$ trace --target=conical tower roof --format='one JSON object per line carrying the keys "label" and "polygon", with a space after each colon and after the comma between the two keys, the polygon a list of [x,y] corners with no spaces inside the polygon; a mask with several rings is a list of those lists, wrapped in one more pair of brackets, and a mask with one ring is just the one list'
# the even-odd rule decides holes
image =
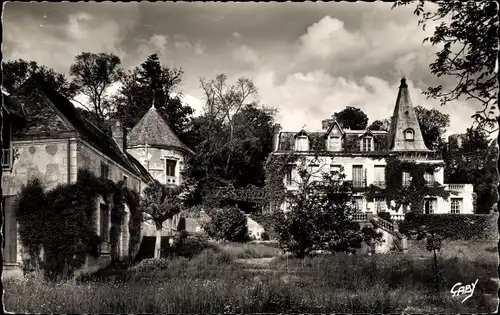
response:
{"label": "conical tower roof", "polygon": [[177,136],[167,123],[161,116],[154,105],[153,105],[133,128],[128,136],[127,145],[129,147],[144,145],[154,146],[161,148],[174,148],[193,153]]}
{"label": "conical tower roof", "polygon": [[405,78],[402,78],[392,118],[391,127],[389,131],[389,150],[394,151],[422,151],[429,152],[430,150],[426,147],[412,102],[410,96],[407,83]]}

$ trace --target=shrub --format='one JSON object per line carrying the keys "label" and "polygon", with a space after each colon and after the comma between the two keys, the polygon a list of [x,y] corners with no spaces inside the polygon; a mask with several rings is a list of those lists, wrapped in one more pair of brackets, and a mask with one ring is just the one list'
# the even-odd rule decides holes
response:
{"label": "shrub", "polygon": [[169,251],[178,256],[182,257],[191,258],[199,254],[204,250],[210,247],[207,240],[202,234],[196,233],[191,234],[186,231],[181,231],[175,235],[174,240],[173,249]]}
{"label": "shrub", "polygon": [[246,216],[236,207],[225,207],[223,208],[218,208],[207,211],[210,220],[203,222],[202,227],[206,234],[210,237],[217,240],[222,240],[239,242],[248,241],[248,232]]}

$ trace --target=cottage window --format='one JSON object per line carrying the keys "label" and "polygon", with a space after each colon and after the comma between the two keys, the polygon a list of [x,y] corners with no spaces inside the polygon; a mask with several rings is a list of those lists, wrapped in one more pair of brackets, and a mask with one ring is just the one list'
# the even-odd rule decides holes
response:
{"label": "cottage window", "polygon": [[123,183],[125,187],[128,187],[128,177],[125,175],[123,175]]}
{"label": "cottage window", "polygon": [[328,138],[327,147],[329,151],[333,151],[336,152],[341,151],[341,138],[338,136],[329,136]]}
{"label": "cottage window", "polygon": [[352,173],[353,187],[363,187],[364,185],[363,166],[361,165],[354,165],[352,169]]}
{"label": "cottage window", "polygon": [[462,204],[462,198],[452,198],[451,201],[451,213],[454,214],[458,214],[461,212]]}
{"label": "cottage window", "polygon": [[299,151],[307,151],[309,150],[309,146],[308,137],[306,136],[300,136],[296,138],[296,150]]}
{"label": "cottage window", "polygon": [[293,178],[292,175],[292,168],[289,168],[286,173],[286,185],[290,186],[291,185],[293,184],[292,179]]}
{"label": "cottage window", "polygon": [[13,156],[12,152],[11,131],[11,126],[10,122],[6,121],[5,120],[4,125],[2,132],[2,168],[7,169],[5,168],[10,168],[12,165],[12,156]]}
{"label": "cottage window", "polygon": [[103,178],[108,179],[109,177],[109,165],[105,163],[101,162],[101,170],[100,174],[101,178]]}
{"label": "cottage window", "polygon": [[107,246],[109,242],[109,206],[106,204],[102,204],[101,202],[99,210],[99,235],[103,240],[100,247],[100,251],[103,252],[108,250]]}
{"label": "cottage window", "polygon": [[404,134],[405,140],[410,141],[414,140],[414,131],[412,129],[409,129],[405,130]]}
{"label": "cottage window", "polygon": [[176,174],[175,171],[177,162],[178,161],[174,160],[167,159],[166,162],[166,175],[169,176],[173,177],[177,175]]}
{"label": "cottage window", "polygon": [[373,151],[373,138],[369,137],[364,137],[366,138],[363,138],[361,143],[362,147],[361,150],[364,151]]}
{"label": "cottage window", "polygon": [[383,165],[378,165],[374,166],[374,184],[378,186],[381,186],[385,184],[385,166]]}

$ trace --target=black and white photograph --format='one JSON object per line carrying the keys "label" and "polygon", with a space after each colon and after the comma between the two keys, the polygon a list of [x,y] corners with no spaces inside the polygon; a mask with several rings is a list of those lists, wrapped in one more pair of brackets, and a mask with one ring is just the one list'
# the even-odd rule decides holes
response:
{"label": "black and white photograph", "polygon": [[498,1],[453,1],[398,0],[390,2],[341,1],[337,2],[140,2],[4,2],[2,10],[2,83],[1,139],[2,279],[4,313],[171,314],[328,313],[497,313],[499,301],[499,162]]}

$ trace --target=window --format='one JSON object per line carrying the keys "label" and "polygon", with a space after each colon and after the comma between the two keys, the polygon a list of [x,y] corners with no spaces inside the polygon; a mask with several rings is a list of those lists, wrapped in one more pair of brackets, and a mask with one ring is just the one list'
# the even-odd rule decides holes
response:
{"label": "window", "polygon": [[101,162],[101,177],[103,178],[107,178],[105,179],[109,178],[109,165],[108,165],[105,163]]}
{"label": "window", "polygon": [[363,197],[356,196],[353,201],[354,209],[357,211],[362,211],[363,199]]}
{"label": "window", "polygon": [[452,198],[451,201],[451,213],[454,214],[458,214],[461,212],[462,204],[462,198]]}
{"label": "window", "polygon": [[125,175],[123,175],[123,182],[125,187],[128,187],[128,177]]}
{"label": "window", "polygon": [[383,186],[385,183],[385,166],[383,165],[378,165],[374,166],[374,184],[377,186]]}
{"label": "window", "polygon": [[327,149],[330,151],[332,151],[336,152],[341,151],[341,138],[338,136],[330,136],[328,139],[327,145]]}
{"label": "window", "polygon": [[309,149],[308,137],[306,136],[300,136],[296,138],[296,150],[299,151],[308,151]]}
{"label": "window", "polygon": [[405,140],[409,141],[413,141],[414,139],[414,131],[412,129],[408,129],[406,130],[405,130],[404,134]]}
{"label": "window", "polygon": [[101,243],[101,251],[106,251],[107,249],[107,244],[109,241],[109,206],[106,204],[100,204],[99,220],[100,224],[100,234],[99,234],[102,238],[103,239],[103,243]]}
{"label": "window", "polygon": [[363,138],[361,143],[362,145],[361,151],[373,151],[373,147],[372,142],[373,139],[370,137],[367,137]]}
{"label": "window", "polygon": [[375,198],[374,202],[375,206],[375,209],[377,213],[381,212],[385,212],[386,210],[386,203],[384,199],[382,198]]}
{"label": "window", "polygon": [[402,174],[402,183],[403,187],[407,187],[410,186],[411,182],[411,178],[409,172],[405,171]]}
{"label": "window", "polygon": [[290,186],[291,185],[293,184],[292,179],[292,168],[289,168],[286,173],[286,185]]}
{"label": "window", "polygon": [[354,187],[363,187],[364,185],[363,170],[363,166],[361,165],[354,165],[352,171],[353,188]]}
{"label": "window", "polygon": [[4,125],[2,129],[2,167],[5,168],[10,168],[12,163],[12,153],[11,132],[11,127],[10,123],[5,120],[4,121]]}
{"label": "window", "polygon": [[436,208],[437,204],[437,199],[433,198],[426,198],[424,201],[424,213],[427,214],[431,214],[435,213]]}
{"label": "window", "polygon": [[426,184],[427,185],[429,186],[434,184],[434,175],[433,171],[426,171],[424,175],[424,177]]}
{"label": "window", "polygon": [[168,159],[166,161],[166,176],[176,177],[174,176],[176,176],[176,172],[175,172],[177,161]]}

